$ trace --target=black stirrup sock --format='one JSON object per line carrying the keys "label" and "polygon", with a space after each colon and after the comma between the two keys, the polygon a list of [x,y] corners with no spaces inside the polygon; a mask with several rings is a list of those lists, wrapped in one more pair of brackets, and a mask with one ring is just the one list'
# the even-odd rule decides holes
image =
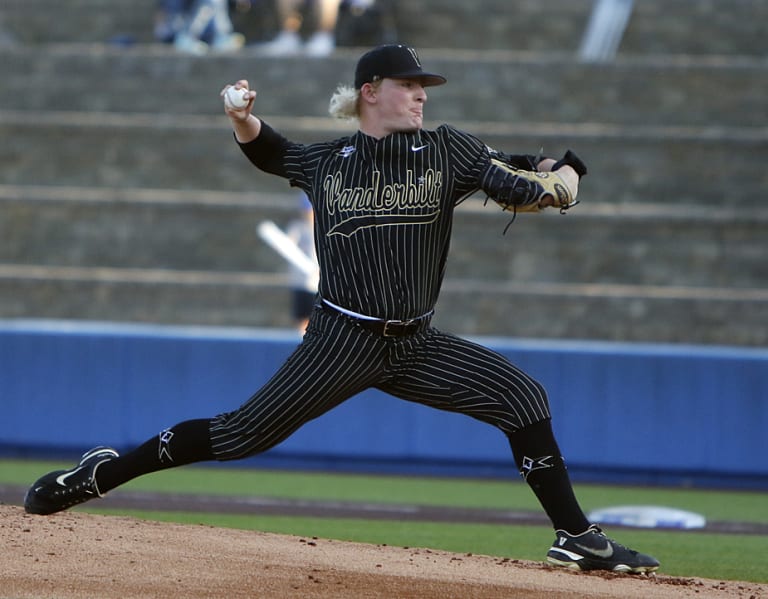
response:
{"label": "black stirrup sock", "polygon": [[550,519],[554,528],[577,534],[586,530],[589,526],[589,522],[583,512],[574,494],[565,464],[552,431],[550,420],[545,420],[507,435],[519,471],[531,488]]}
{"label": "black stirrup sock", "polygon": [[215,459],[212,452],[209,429],[211,419],[197,419],[182,422],[161,432],[127,454],[100,464],[96,474],[97,486],[100,492],[104,493],[141,475],[191,463]]}

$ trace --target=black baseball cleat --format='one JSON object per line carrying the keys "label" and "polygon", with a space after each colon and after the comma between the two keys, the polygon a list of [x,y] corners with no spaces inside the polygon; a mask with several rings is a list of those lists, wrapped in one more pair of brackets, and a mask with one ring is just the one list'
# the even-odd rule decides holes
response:
{"label": "black baseball cleat", "polygon": [[47,515],[61,511],[94,498],[103,496],[96,483],[95,476],[97,468],[105,462],[118,457],[118,453],[113,449],[106,447],[97,447],[85,453],[78,464],[70,470],[60,470],[51,472],[38,479],[30,488],[26,494],[24,502],[25,512],[32,514]]}
{"label": "black baseball cleat", "polygon": [[660,564],[658,560],[652,557],[627,548],[607,537],[598,526],[593,524],[585,532],[578,535],[572,535],[562,530],[556,530],[556,540],[547,554],[547,562],[552,565],[581,571],[596,570],[607,570],[617,572],[638,574],[649,573],[657,570]]}

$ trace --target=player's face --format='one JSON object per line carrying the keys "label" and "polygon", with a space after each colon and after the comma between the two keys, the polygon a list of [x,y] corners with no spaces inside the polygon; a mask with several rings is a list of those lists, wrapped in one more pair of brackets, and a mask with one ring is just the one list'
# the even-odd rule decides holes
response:
{"label": "player's face", "polygon": [[377,94],[377,114],[380,126],[389,133],[396,132],[420,130],[423,124],[423,106],[427,98],[426,92],[420,81],[408,79],[394,79],[384,78],[378,87]]}

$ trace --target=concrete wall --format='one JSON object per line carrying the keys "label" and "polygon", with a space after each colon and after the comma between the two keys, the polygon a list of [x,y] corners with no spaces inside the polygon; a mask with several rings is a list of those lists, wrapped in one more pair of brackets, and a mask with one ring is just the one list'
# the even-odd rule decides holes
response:
{"label": "concrete wall", "polygon": [[[768,403],[768,351],[756,349],[483,338],[484,342],[539,378],[549,390],[556,432],[571,472],[575,479],[768,488]],[[0,450],[7,455],[73,455],[100,443],[123,449],[131,447],[181,420],[209,416],[232,409],[259,387],[300,341],[293,331],[222,328],[161,327],[57,321],[0,321]],[[467,418],[412,405],[370,390],[306,426],[279,446],[246,464],[281,467],[358,469],[404,473],[487,476],[515,476],[505,438],[492,428]]]}
{"label": "concrete wall", "polygon": [[[507,152],[559,155],[570,147],[584,159],[591,171],[580,187],[581,204],[564,218],[554,212],[521,218],[502,236],[509,217],[478,193],[458,210],[435,325],[461,334],[621,342],[768,347],[768,265],[766,261],[768,164],[768,70],[765,29],[768,7],[766,0],[637,0],[616,60],[596,64],[580,62],[577,52],[594,0],[411,0],[379,3],[396,5],[397,38],[418,47],[426,68],[446,75],[450,84],[429,90],[426,127],[448,122]],[[5,0],[0,3],[0,249],[0,319],[50,319],[245,327],[290,326],[288,266],[253,233],[256,223],[269,218],[282,225],[295,216],[296,198],[283,179],[257,172],[236,147],[218,93],[225,83],[246,76],[259,91],[256,111],[290,139],[305,142],[336,138],[355,127],[327,117],[328,98],[339,83],[348,82],[362,48],[343,43],[332,56],[317,61],[301,56],[264,59],[251,46],[238,53],[191,56],[151,41],[156,0]],[[236,12],[235,25],[251,43],[274,34],[273,2],[257,2],[249,13]]]}

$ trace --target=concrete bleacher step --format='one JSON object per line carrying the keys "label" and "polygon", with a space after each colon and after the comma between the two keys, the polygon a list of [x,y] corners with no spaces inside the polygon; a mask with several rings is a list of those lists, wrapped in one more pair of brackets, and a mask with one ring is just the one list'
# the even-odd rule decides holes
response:
{"label": "concrete bleacher step", "polygon": [[510,223],[510,213],[500,211],[495,205],[485,206],[477,199],[458,209],[454,223],[453,239],[446,277],[473,278],[490,282],[503,281],[585,284],[751,289],[768,280],[768,267],[760,249],[768,235],[768,209],[746,214],[742,210],[720,209],[709,211],[687,206],[677,207],[651,203],[626,205],[584,202],[562,215],[550,209],[541,214],[520,214]]}
{"label": "concrete bleacher step", "polygon": [[691,54],[718,54],[751,55],[765,58],[768,51],[765,34],[765,25],[768,20],[768,4],[762,0],[694,1],[687,0],[637,0],[620,49],[620,53]]}
{"label": "concrete bleacher step", "polygon": [[[234,143],[229,123],[225,116],[145,115],[0,111],[0,136],[14,142],[0,146],[0,172],[6,184],[22,184],[183,189],[215,189],[225,191],[287,191],[287,183],[278,177],[267,175],[253,168]],[[703,206],[760,207],[767,179],[762,165],[768,162],[765,128],[702,129],[681,127],[613,127],[594,123],[568,126],[549,123],[512,124],[472,121],[454,121],[453,125],[473,133],[495,148],[515,153],[537,153],[542,146],[546,155],[559,156],[570,147],[579,154],[591,169],[581,188],[585,201],[683,203]],[[265,114],[265,118],[290,139],[306,142],[339,137],[350,131],[331,119],[273,117]],[[40,160],[40,156],[51,151],[56,160]]]}
{"label": "concrete bleacher step", "polygon": [[553,339],[592,339],[637,342],[683,343],[764,347],[768,340],[764,324],[768,318],[768,295],[765,290],[697,289],[647,286],[543,284],[537,285],[512,283],[489,288],[475,284],[456,289],[447,281],[437,308],[441,318],[447,318],[448,329],[460,327],[474,334]]}
{"label": "concrete bleacher step", "polygon": [[116,269],[92,267],[37,267],[0,264],[0,314],[5,318],[63,319],[233,326],[253,326],[280,327],[291,326],[289,278],[286,274],[249,272],[231,273],[216,273],[209,271],[182,272],[165,269]]}
{"label": "concrete bleacher step", "polygon": [[[398,3],[398,20],[403,41],[419,46],[494,49],[521,49],[541,52],[558,51],[575,52],[579,47],[595,0],[527,0],[511,2],[507,0],[482,0],[474,2],[463,0],[410,0]],[[765,56],[766,48],[764,25],[768,20],[768,4],[761,0],[730,0],[726,2],[679,0],[636,0],[623,42],[618,53],[701,54],[720,53]]]}
{"label": "concrete bleacher step", "polygon": [[[395,3],[395,20],[399,41],[426,48],[437,47],[575,52],[578,48],[593,5],[593,0],[528,0],[511,3],[507,0],[410,0]],[[761,0],[729,0],[726,6],[719,2],[693,2],[689,0],[638,0],[635,4],[620,53],[721,53],[765,56],[764,24],[768,19],[768,5]],[[115,39],[143,42],[151,41],[156,5],[155,0],[68,0],[64,11],[56,0],[5,0],[0,7],[0,21],[20,42],[33,44],[75,41],[103,42]],[[275,27],[274,10],[271,3],[258,2],[248,13],[234,13],[235,26],[251,41],[260,41],[269,33],[268,26]]]}
{"label": "concrete bleacher step", "polygon": [[[466,200],[457,210],[447,278],[489,281],[549,282],[703,287],[710,288],[751,288],[755,281],[768,281],[768,264],[758,249],[768,234],[768,209],[749,212],[724,209],[706,211],[695,207],[673,207],[656,204],[624,205],[583,203],[564,216],[549,210],[541,215],[518,215],[504,234],[512,215],[501,211],[495,204],[485,205],[480,196]],[[165,269],[188,271],[285,273],[284,261],[256,235],[256,224],[269,219],[284,227],[297,215],[299,206],[296,195],[205,191],[137,190],[0,186],[0,206],[5,217],[0,222],[0,264],[37,267],[140,269]]]}
{"label": "concrete bleacher step", "polygon": [[[579,206],[570,214],[519,215],[503,237],[507,215],[473,197],[458,208],[445,283],[435,324],[461,334],[761,345],[768,341],[768,331],[761,325],[768,310],[768,290],[753,285],[768,278],[760,246],[768,224],[768,213],[746,215],[737,211],[692,212],[683,207],[673,211],[654,205],[618,207],[611,205]],[[4,186],[0,188],[3,213],[11,218],[0,223],[0,234],[5,240],[0,257],[0,313],[5,318],[53,318],[242,326],[291,326],[287,310],[290,279],[284,262],[255,236],[255,223],[268,217],[283,225],[296,208],[293,196],[158,190],[111,190]]]}
{"label": "concrete bleacher step", "polygon": [[[768,132],[766,47],[761,26],[768,15],[768,2],[732,0],[725,11],[719,3],[682,0],[638,0],[616,62],[597,65],[579,64],[576,52],[593,0],[503,1],[415,0],[398,4],[400,40],[417,45],[428,67],[448,75],[451,85],[429,90],[428,127],[447,120],[503,150],[558,155],[571,146],[587,161],[591,172],[581,185],[581,205],[567,215],[520,216],[503,237],[507,215],[473,197],[459,208],[436,325],[463,334],[763,345],[768,341],[768,275],[763,257],[768,221],[763,203]],[[267,217],[283,223],[295,213],[295,197],[283,180],[255,171],[236,147],[216,93],[224,83],[246,75],[260,92],[257,111],[291,139],[308,142],[340,136],[351,129],[326,117],[327,101],[335,85],[349,81],[360,48],[341,48],[327,60],[261,59],[250,48],[236,55],[193,58],[151,41],[154,0],[68,0],[66,7],[51,0],[9,0],[0,5],[0,34],[9,30],[17,45],[0,44],[0,211],[0,318],[40,317],[247,326],[290,326],[286,266],[253,234],[257,220]],[[252,39],[265,31],[254,14],[237,16],[236,25]]]}
{"label": "concrete bleacher step", "polygon": [[[768,341],[768,332],[764,326],[768,315],[768,293],[764,290],[742,290],[630,285],[504,282],[492,283],[454,279],[445,282],[434,323],[437,327],[463,335],[488,335],[550,339],[594,339],[622,341],[764,346]],[[290,326],[289,293],[285,276],[256,273],[179,272],[166,270],[75,268],[22,268],[0,264],[0,313],[5,318],[42,318],[232,326]]]}
{"label": "concrete bleacher step", "polygon": [[57,0],[4,0],[0,6],[0,24],[21,44],[44,44],[54,42],[89,41],[105,42],[118,35],[128,35],[137,40],[152,41],[154,15],[158,4],[155,0],[68,0],[64,3]]}
{"label": "concrete bleacher step", "polygon": [[[637,57],[620,59],[608,65],[582,64],[570,57],[527,53],[432,50],[421,53],[425,65],[447,76],[450,84],[428,90],[427,116],[445,121],[478,120],[513,123],[538,122],[693,127],[766,127],[768,107],[764,97],[768,84],[768,70],[764,59],[713,57]],[[351,82],[357,52],[341,49],[335,56],[322,61],[289,58],[261,61],[246,53],[236,56],[182,57],[169,48],[144,47],[125,50],[100,46],[67,45],[53,49],[46,47],[0,49],[3,73],[0,106],[8,110],[183,114],[208,115],[221,114],[220,90],[226,84],[245,77],[259,93],[255,110],[262,115],[327,117],[329,98],[338,84]]]}
{"label": "concrete bleacher step", "polygon": [[256,225],[270,219],[283,228],[298,215],[300,205],[297,194],[286,193],[277,195],[207,191],[0,186],[0,207],[5,218],[0,221],[0,236],[6,241],[0,248],[0,263],[37,266],[133,268],[227,271],[285,272],[284,262],[256,234]]}
{"label": "concrete bleacher step", "polygon": [[[572,146],[585,158],[593,174],[593,199],[631,202],[660,201],[737,205],[758,202],[766,183],[761,166],[766,160],[768,105],[762,100],[768,79],[765,63],[755,59],[634,59],[601,66],[564,63],[543,56],[440,51],[429,56],[455,83],[429,91],[433,100],[426,108],[431,123],[450,122],[474,133],[501,150],[535,153],[542,146],[553,156]],[[161,47],[121,51],[104,46],[67,46],[0,50],[6,75],[0,93],[0,133],[15,141],[0,148],[3,180],[10,183],[168,187],[234,190],[264,185],[266,189],[284,190],[283,181],[254,174],[234,148],[217,93],[221,85],[254,68],[254,60],[247,56],[190,58]],[[356,54],[343,50],[335,58],[315,63],[293,58],[259,63],[259,112],[295,140],[310,141],[335,136],[350,128],[325,117],[328,98],[340,72],[351,72]],[[57,160],[39,163],[40,144],[57,148]],[[722,165],[728,168],[711,169],[702,177],[702,165]],[[727,89],[729,93],[711,93],[712,88]],[[288,71],[302,76],[285,77]]]}

